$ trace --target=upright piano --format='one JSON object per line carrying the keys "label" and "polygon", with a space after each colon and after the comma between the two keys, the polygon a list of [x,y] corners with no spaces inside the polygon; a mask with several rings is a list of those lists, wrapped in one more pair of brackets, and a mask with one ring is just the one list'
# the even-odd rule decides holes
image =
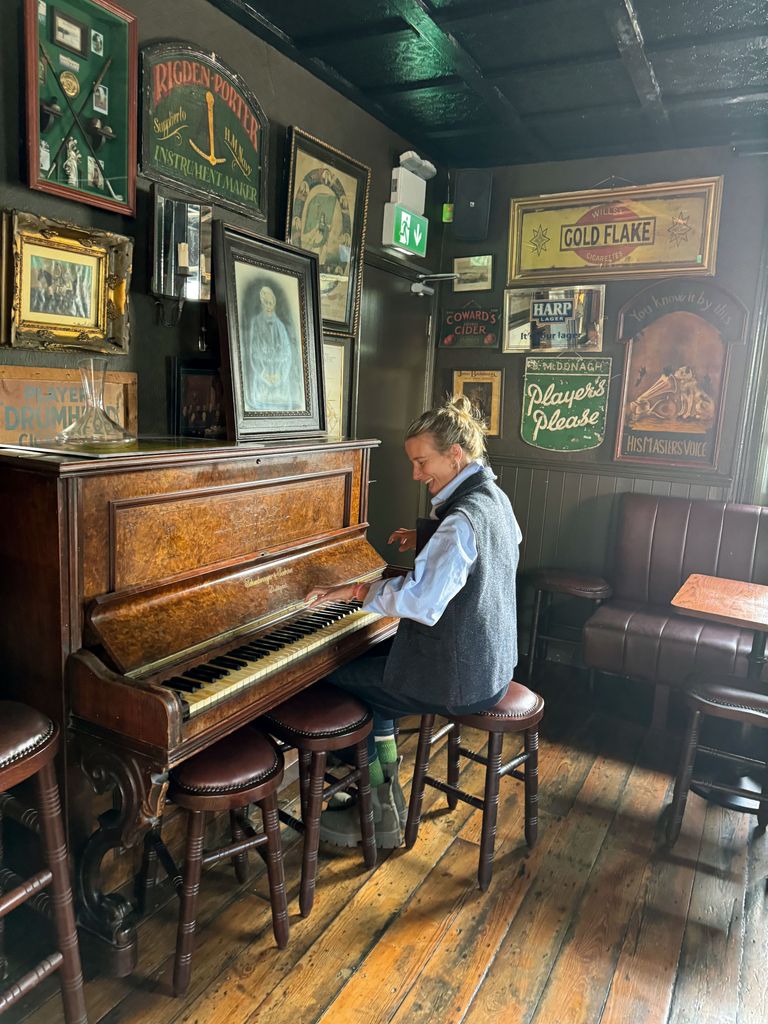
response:
{"label": "upright piano", "polygon": [[[33,704],[61,724],[66,735],[64,789],[71,846],[77,861],[78,919],[86,951],[101,969],[124,976],[136,965],[135,908],[117,892],[103,892],[101,865],[106,853],[135,846],[162,815],[170,769],[395,632],[396,621],[366,613],[353,603],[308,610],[302,598],[314,586],[379,579],[386,565],[366,541],[367,492],[372,441],[312,442],[255,446],[138,444],[136,451],[92,457],[17,449],[0,450],[0,631],[2,655],[0,694]],[[95,818],[91,792],[112,793],[112,806]]]}

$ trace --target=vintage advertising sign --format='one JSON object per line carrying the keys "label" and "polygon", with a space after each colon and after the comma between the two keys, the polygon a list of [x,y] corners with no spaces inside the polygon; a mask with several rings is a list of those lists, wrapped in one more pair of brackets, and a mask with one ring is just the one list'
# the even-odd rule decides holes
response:
{"label": "vintage advertising sign", "polygon": [[504,314],[502,338],[502,351],[507,352],[594,352],[602,350],[605,301],[605,286],[576,284],[566,287],[546,287],[506,289],[504,296]]}
{"label": "vintage advertising sign", "polygon": [[640,186],[566,193],[542,197],[512,200],[510,216],[508,281],[558,282],[591,276],[612,277],[690,273],[714,274],[723,177]]}
{"label": "vintage advertising sign", "polygon": [[[58,433],[72,424],[83,411],[85,404],[80,372],[76,369],[17,366],[0,366],[0,444],[17,445],[35,445],[52,439]],[[104,393],[105,408],[109,415],[132,433],[137,433],[136,373],[107,371]]]}
{"label": "vintage advertising sign", "polygon": [[691,280],[664,280],[644,289],[620,311],[619,337],[628,342],[615,458],[649,464],[716,468],[727,375],[730,343],[743,342],[747,312],[740,302],[714,283]]}
{"label": "vintage advertising sign", "polygon": [[267,120],[258,102],[239,76],[214,54],[204,52],[182,43],[157,43],[142,48],[142,127],[141,172],[150,178],[175,184],[184,194],[206,199],[251,216],[266,217]]}
{"label": "vintage advertising sign", "polygon": [[604,440],[606,415],[612,360],[606,357],[561,358],[527,357],[525,367],[521,430],[522,439],[531,446],[552,451],[582,451],[598,447]]}
{"label": "vintage advertising sign", "polygon": [[499,343],[499,327],[501,319],[499,307],[484,307],[470,300],[462,308],[443,311],[438,343],[439,347],[466,348],[497,348]]}

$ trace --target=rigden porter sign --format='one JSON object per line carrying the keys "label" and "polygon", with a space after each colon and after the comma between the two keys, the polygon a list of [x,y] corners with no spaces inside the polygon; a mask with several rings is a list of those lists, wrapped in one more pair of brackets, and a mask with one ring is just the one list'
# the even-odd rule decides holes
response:
{"label": "rigden porter sign", "polygon": [[508,284],[527,281],[561,283],[591,277],[633,277],[648,275],[691,273],[714,274],[722,183],[722,177],[602,190],[594,190],[512,200],[510,218]]}

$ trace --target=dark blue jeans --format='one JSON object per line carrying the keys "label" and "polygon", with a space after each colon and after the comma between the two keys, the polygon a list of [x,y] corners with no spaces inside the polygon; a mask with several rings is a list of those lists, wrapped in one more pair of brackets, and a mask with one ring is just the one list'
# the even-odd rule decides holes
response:
{"label": "dark blue jeans", "polygon": [[368,740],[369,760],[376,759],[375,736],[389,736],[393,735],[396,719],[410,715],[438,714],[450,716],[460,714],[478,713],[494,706],[503,696],[503,691],[484,701],[468,706],[450,708],[438,706],[426,699],[401,693],[393,695],[383,685],[384,671],[387,659],[386,655],[373,655],[358,658],[342,666],[327,677],[329,682],[357,697],[370,708],[373,715],[373,731]]}

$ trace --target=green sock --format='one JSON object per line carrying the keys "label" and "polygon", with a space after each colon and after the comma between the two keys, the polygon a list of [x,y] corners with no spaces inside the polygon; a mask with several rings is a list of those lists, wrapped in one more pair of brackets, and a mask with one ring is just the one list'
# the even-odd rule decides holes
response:
{"label": "green sock", "polygon": [[385,780],[381,761],[378,756],[369,765],[370,781],[371,787],[377,787],[383,784]]}
{"label": "green sock", "polygon": [[381,739],[376,738],[376,746],[379,760],[383,764],[391,764],[397,761],[397,745],[394,736]]}

